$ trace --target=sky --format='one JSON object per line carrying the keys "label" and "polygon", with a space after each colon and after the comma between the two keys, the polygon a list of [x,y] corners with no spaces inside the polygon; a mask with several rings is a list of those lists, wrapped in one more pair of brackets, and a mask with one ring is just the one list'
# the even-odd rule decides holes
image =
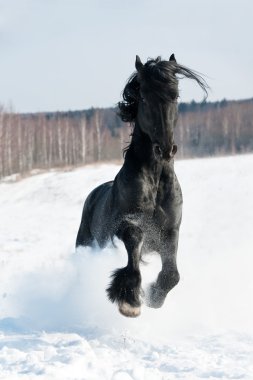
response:
{"label": "sky", "polygon": [[[128,78],[135,69],[134,64],[137,53],[144,63],[148,58],[160,55],[166,60],[173,52],[178,62],[203,74],[211,89],[208,100],[237,99],[253,98],[253,52],[251,39],[253,35],[253,0],[180,0],[176,1],[164,0],[0,0],[0,104],[7,107],[12,106],[16,112],[29,112],[86,109],[92,107],[113,107],[120,99],[123,88]],[[192,82],[185,79],[180,81],[180,101],[203,100],[203,92]]]}

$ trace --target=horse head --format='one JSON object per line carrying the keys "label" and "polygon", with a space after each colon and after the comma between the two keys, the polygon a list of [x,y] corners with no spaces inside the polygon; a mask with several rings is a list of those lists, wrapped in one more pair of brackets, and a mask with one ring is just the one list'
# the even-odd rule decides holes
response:
{"label": "horse head", "polygon": [[176,152],[177,148],[174,142],[174,130],[177,120],[177,115],[178,81],[175,74],[175,65],[176,61],[173,54],[168,62],[162,61],[160,57],[154,60],[149,60],[143,65],[138,55],[135,64],[137,72],[137,79],[140,85],[138,111],[136,117],[136,121],[143,132],[148,135],[152,143],[155,156],[159,158],[169,159],[173,157]]}
{"label": "horse head", "polygon": [[177,100],[179,95],[177,74],[195,80],[207,95],[208,86],[201,76],[195,72],[177,63],[173,53],[168,61],[162,60],[160,56],[155,59],[149,59],[144,65],[137,54],[135,64],[136,71],[130,78],[123,92],[123,102],[119,102],[120,115],[123,121],[127,121],[134,122],[144,133],[148,135],[152,143],[154,153],[157,158],[169,160],[175,155],[177,148],[174,142],[174,129],[177,123],[178,113]]}

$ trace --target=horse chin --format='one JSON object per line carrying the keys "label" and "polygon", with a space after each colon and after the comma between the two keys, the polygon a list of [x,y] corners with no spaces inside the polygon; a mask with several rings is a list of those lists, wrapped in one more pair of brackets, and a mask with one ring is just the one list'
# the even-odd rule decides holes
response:
{"label": "horse chin", "polygon": [[139,316],[141,312],[141,308],[140,306],[134,307],[129,304],[125,302],[122,302],[124,303],[119,304],[119,312],[123,315],[127,317],[134,318]]}

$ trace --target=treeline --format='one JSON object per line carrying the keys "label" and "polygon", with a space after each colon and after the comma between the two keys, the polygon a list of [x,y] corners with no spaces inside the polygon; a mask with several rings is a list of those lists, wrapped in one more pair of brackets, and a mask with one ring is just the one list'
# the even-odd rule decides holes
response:
{"label": "treeline", "polygon": [[234,101],[229,101],[197,103],[193,102],[188,104],[182,103],[179,107],[180,114],[176,134],[176,139],[179,143],[179,154],[181,158],[213,156],[252,152],[253,150],[253,99],[248,100]]}
{"label": "treeline", "polygon": [[24,173],[36,169],[48,169],[54,167],[68,167],[100,161],[106,161],[117,159],[122,156],[122,150],[130,132],[125,128],[120,128],[120,121],[114,109],[92,109],[87,111],[67,112],[46,113],[28,114],[18,114],[11,112],[6,112],[2,109],[0,112],[0,177],[7,176],[14,173]]}
{"label": "treeline", "polygon": [[[130,142],[131,127],[121,122],[115,109],[91,109],[84,111],[26,114],[18,114],[0,107],[0,178],[15,173],[24,173],[36,169],[48,169],[54,167],[67,167],[102,161],[106,161],[122,158],[122,149]],[[178,157],[183,158],[233,154],[253,151],[253,99],[242,101],[224,101],[212,103],[208,102],[202,103],[180,103],[179,108],[179,118],[175,133],[175,139],[178,146]]]}

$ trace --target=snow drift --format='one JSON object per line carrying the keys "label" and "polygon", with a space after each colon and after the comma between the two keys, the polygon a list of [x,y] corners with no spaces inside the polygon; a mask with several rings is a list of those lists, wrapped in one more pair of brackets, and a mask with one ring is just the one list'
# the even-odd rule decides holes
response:
{"label": "snow drift", "polygon": [[[79,248],[75,253],[74,242],[81,216],[83,201],[90,190],[98,184],[113,178],[119,169],[117,165],[90,166],[70,172],[51,172],[31,177],[15,183],[3,182],[0,186],[1,231],[0,242],[1,261],[0,304],[0,328],[3,342],[2,363],[5,373],[13,373],[8,365],[17,369],[13,362],[28,349],[18,337],[28,334],[47,334],[40,338],[40,345],[45,338],[50,349],[48,355],[51,365],[54,359],[55,341],[51,345],[50,340],[56,334],[61,341],[65,334],[77,334],[74,339],[82,345],[95,340],[100,348],[110,341],[110,349],[104,352],[110,359],[111,366],[104,375],[106,379],[147,379],[151,362],[160,362],[156,370],[149,373],[151,379],[162,378],[167,372],[172,380],[180,370],[175,364],[179,359],[175,354],[173,364],[161,367],[160,359],[163,345],[185,344],[183,351],[192,350],[187,345],[191,336],[197,337],[221,336],[222,343],[210,338],[206,344],[212,347],[222,344],[226,351],[243,337],[244,352],[248,352],[253,333],[252,278],[253,214],[253,179],[252,175],[253,155],[236,157],[184,161],[176,163],[176,170],[182,187],[184,198],[183,220],[179,242],[178,259],[181,282],[169,294],[163,307],[157,311],[143,306],[141,317],[135,320],[127,319],[119,314],[116,307],[107,300],[105,292],[112,270],[126,265],[126,255],[122,243],[118,241],[116,249],[111,246],[102,249]],[[250,359],[247,353],[245,361],[247,368],[239,373],[230,363],[229,368],[220,367],[218,372],[208,370],[196,373],[196,365],[182,373],[181,378],[196,379],[200,377],[231,378],[232,368],[234,368],[233,376],[247,376],[253,369],[249,367]],[[160,266],[159,256],[148,255],[142,269],[144,287],[157,276]],[[113,352],[119,349],[117,338],[129,357],[129,362],[134,361],[136,366],[123,373],[115,363],[125,363],[123,357],[117,362]],[[49,372],[45,375],[49,365],[30,367],[27,357],[23,369],[30,377],[39,375],[41,369],[46,378],[50,378]],[[86,378],[102,378],[97,364],[97,371],[82,366],[80,368],[90,375]],[[138,354],[144,355],[145,340],[149,365],[138,362]],[[38,342],[33,336],[30,341],[29,350],[36,351]],[[83,351],[92,356],[96,350],[93,342],[92,349]],[[16,337],[16,343],[10,344],[9,334]],[[80,372],[76,376],[70,371],[68,379],[79,378]],[[8,349],[19,349],[14,352],[11,357]],[[60,376],[60,370],[51,373]],[[36,355],[37,364],[41,362]],[[138,366],[143,369],[139,373]]]}

